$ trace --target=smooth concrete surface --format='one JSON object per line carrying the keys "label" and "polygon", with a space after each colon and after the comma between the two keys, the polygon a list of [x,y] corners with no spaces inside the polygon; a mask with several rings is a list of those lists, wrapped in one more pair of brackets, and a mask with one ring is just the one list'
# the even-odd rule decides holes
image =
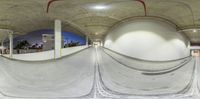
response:
{"label": "smooth concrete surface", "polygon": [[61,55],[62,57],[68,55],[69,55],[76,52],[83,50],[89,47],[88,45],[84,45],[84,46],[70,47],[66,48],[62,48],[61,51]]}
{"label": "smooth concrete surface", "polygon": [[176,60],[166,61],[147,61],[140,59],[138,59],[136,58],[123,55],[111,50],[105,48],[103,51],[113,59],[117,62],[121,63],[121,64],[126,66],[127,67],[141,71],[154,72],[159,71],[163,71],[172,70],[178,68],[183,65],[184,65],[189,61],[191,60],[190,56],[180,59]]}
{"label": "smooth concrete surface", "polygon": [[126,22],[124,22],[114,27],[107,35],[105,39],[104,46],[105,47],[118,52],[122,54],[147,60],[160,60],[177,59],[185,57],[189,55],[188,42],[189,40],[185,38],[182,34],[176,31],[176,27],[174,25],[163,22],[159,20],[139,19],[138,20],[134,20]]}
{"label": "smooth concrete surface", "polygon": [[[142,69],[134,64],[129,63],[130,66],[135,67],[141,70],[130,68],[123,63],[131,60],[135,62],[139,60],[133,58],[129,59],[123,56],[112,51],[97,47],[95,48],[91,47],[80,52],[63,58],[58,60],[53,61],[33,62],[27,62],[10,60],[6,58],[0,57],[0,91],[2,95],[2,99],[30,99],[69,99],[73,98],[80,99],[161,99],[199,99],[199,58],[190,57],[181,59],[176,62],[172,60],[167,62],[167,66],[163,66],[163,68],[156,66],[156,68],[150,68],[156,63],[148,61],[150,65],[149,67],[145,66]],[[127,60],[120,62],[118,59]],[[145,60],[143,60],[145,64],[146,66]],[[140,65],[142,66],[142,62]]]}
{"label": "smooth concrete surface", "polygon": [[153,65],[156,63],[152,63],[148,62],[149,66],[142,66],[142,63],[138,64],[132,64],[132,67],[139,68],[137,69],[132,68],[128,68],[122,64],[119,63],[106,54],[102,52],[101,53],[101,61],[102,75],[103,81],[108,88],[116,92],[120,93],[138,95],[154,95],[167,94],[178,93],[184,89],[190,82],[192,77],[194,64],[194,60],[190,61],[177,70],[170,69],[170,70],[166,72],[167,68],[171,68],[171,66],[176,67],[177,63],[166,64],[168,65],[167,67],[163,67],[163,71],[162,68],[162,64],[158,69],[158,66],[154,67]]}
{"label": "smooth concrete surface", "polygon": [[[50,51],[39,52],[35,53],[19,54],[13,54],[11,58],[14,59],[18,60],[31,61],[38,61],[49,60],[54,59],[54,50],[50,50]],[[88,47],[87,45],[85,46],[70,47],[61,49],[60,53],[61,55],[61,57],[63,57],[67,55],[69,55],[78,51],[80,51]],[[8,57],[10,56],[5,54],[2,56]]]}
{"label": "smooth concrete surface", "polygon": [[[91,89],[93,85],[95,60],[94,55],[95,55],[93,49],[91,48],[75,54],[65,57],[61,59],[52,61],[34,62],[26,62],[10,60],[5,58],[0,57],[0,92],[7,96],[16,97],[82,97],[90,93]],[[87,56],[87,58],[84,57]]]}

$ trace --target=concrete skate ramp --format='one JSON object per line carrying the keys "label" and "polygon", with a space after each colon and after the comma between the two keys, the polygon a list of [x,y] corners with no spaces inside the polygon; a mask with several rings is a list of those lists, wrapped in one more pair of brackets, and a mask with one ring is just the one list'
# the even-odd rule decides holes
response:
{"label": "concrete skate ramp", "polygon": [[[189,90],[193,81],[195,63],[195,59],[191,58],[193,57],[184,58],[176,61],[160,62],[165,65],[158,66],[154,64],[156,64],[156,63],[148,61],[146,62],[142,62],[140,60],[128,59],[125,57],[105,49],[107,51],[103,51],[103,49],[97,49],[98,54],[101,80],[102,85],[103,85],[105,90],[109,91],[111,93],[121,95],[149,95],[153,96],[158,95],[168,95],[183,94]],[[136,62],[136,61],[140,61],[140,62]],[[139,63],[141,64],[136,64]],[[149,63],[149,68],[148,66]]]}
{"label": "concrete skate ramp", "polygon": [[181,65],[183,65],[187,63],[191,59],[190,56],[183,58],[175,60],[163,61],[151,61],[140,59],[135,58],[127,56],[124,55],[111,50],[105,48],[103,51],[113,59],[123,65],[129,68],[134,69],[140,71],[152,72],[168,70],[170,69],[172,70],[176,68],[181,67]]}
{"label": "concrete skate ramp", "polygon": [[4,95],[11,97],[58,97],[84,97],[84,96],[89,94],[92,88],[93,84],[94,74],[95,56],[93,48],[89,48],[82,51],[65,57],[57,60],[53,60],[37,62],[28,62],[24,61],[10,60],[6,58],[0,57],[0,92]]}

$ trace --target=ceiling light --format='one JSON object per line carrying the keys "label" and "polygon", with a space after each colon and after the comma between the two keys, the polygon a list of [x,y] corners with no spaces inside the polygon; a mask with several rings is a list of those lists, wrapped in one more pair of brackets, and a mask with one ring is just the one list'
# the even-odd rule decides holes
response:
{"label": "ceiling light", "polygon": [[194,34],[196,32],[198,31],[195,29],[193,29]]}
{"label": "ceiling light", "polygon": [[179,30],[177,31],[180,32],[189,32],[198,33],[196,32],[200,31],[200,27],[196,28],[190,28]]}
{"label": "ceiling light", "polygon": [[104,5],[96,5],[92,7],[93,9],[100,10],[107,9],[108,7]]}

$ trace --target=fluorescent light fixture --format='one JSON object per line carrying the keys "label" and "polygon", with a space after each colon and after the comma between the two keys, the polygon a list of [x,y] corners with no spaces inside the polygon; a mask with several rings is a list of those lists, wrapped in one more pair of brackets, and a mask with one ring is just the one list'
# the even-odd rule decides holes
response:
{"label": "fluorescent light fixture", "polygon": [[96,5],[91,7],[96,10],[101,10],[109,8],[108,7],[104,5]]}
{"label": "fluorescent light fixture", "polygon": [[200,31],[200,28],[190,28],[186,29],[178,30],[178,32],[182,32],[186,31],[195,33],[199,31]]}
{"label": "fluorescent light fixture", "polygon": [[193,29],[193,32],[196,33],[198,31],[195,29]]}

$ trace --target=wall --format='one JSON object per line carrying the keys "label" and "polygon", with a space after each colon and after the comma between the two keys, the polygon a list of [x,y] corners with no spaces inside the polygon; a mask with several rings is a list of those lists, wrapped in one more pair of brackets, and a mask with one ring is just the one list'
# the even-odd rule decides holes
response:
{"label": "wall", "polygon": [[168,23],[162,22],[157,20],[143,19],[137,19],[139,20],[128,21],[130,22],[125,22],[115,27],[106,37],[104,43],[104,47],[105,47],[118,52],[125,55],[142,59],[149,60],[155,60],[159,61],[168,60],[178,59],[189,55],[189,49],[187,48],[188,40],[181,34],[177,32],[176,31],[175,26],[172,25]]}
{"label": "wall", "polygon": [[74,53],[83,49],[87,48],[89,46],[80,46],[78,47],[70,47],[61,49],[61,55],[64,56]]}
{"label": "wall", "polygon": [[[37,52],[35,53],[19,54],[13,54],[12,58],[15,59],[19,60],[32,61],[40,61],[45,60],[54,59],[54,50],[50,50],[52,51]],[[86,48],[89,46],[79,46],[77,47],[72,47],[61,49],[61,56],[65,56],[76,52]],[[9,55],[4,55],[5,57],[9,57]]]}

